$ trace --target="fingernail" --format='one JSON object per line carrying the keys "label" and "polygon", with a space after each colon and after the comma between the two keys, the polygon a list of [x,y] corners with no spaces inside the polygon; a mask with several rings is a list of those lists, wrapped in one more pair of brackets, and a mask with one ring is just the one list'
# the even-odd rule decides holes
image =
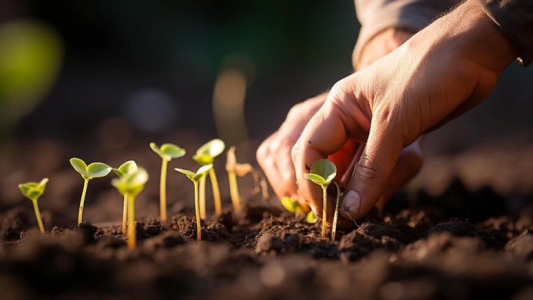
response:
{"label": "fingernail", "polygon": [[358,213],[360,208],[360,197],[358,193],[352,190],[350,190],[344,197],[342,206],[344,215],[350,218],[354,215]]}

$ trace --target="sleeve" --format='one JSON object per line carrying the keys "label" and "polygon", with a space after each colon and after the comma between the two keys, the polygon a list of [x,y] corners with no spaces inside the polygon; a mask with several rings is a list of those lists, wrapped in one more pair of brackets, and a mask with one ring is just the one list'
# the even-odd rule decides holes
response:
{"label": "sleeve", "polygon": [[485,12],[501,29],[509,38],[515,42],[522,52],[518,60],[523,66],[529,65],[533,59],[533,0],[478,0],[481,4]]}
{"label": "sleeve", "polygon": [[408,29],[416,32],[422,29],[444,12],[462,1],[460,0],[355,0],[356,10],[357,16],[362,26],[354,51],[354,57],[355,61],[359,61],[359,56],[364,45],[378,33],[388,28],[393,27]]}

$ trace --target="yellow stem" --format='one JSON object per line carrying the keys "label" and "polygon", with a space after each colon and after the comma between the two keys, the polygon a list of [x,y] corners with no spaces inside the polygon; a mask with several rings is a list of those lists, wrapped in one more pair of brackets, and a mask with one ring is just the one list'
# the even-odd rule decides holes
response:
{"label": "yellow stem", "polygon": [[81,224],[83,220],[83,215],[85,198],[89,180],[88,178],[84,178],[84,184],[81,198],[79,210],[78,220],[78,224]]}
{"label": "yellow stem", "polygon": [[124,196],[124,200],[123,215],[122,230],[123,234],[125,234],[127,229],[128,213],[128,198],[126,194]]}
{"label": "yellow stem", "polygon": [[201,239],[201,221],[199,207],[199,191],[198,193],[199,186],[198,182],[194,181],[195,199],[195,209],[196,213],[197,229],[197,240],[200,241]]}
{"label": "yellow stem", "polygon": [[324,237],[325,237],[326,233],[326,229],[327,211],[327,187],[322,187],[323,191],[323,208],[322,225],[322,229],[321,236]]}
{"label": "yellow stem", "polygon": [[206,178],[205,176],[200,180],[199,187],[199,200],[200,214],[201,218],[205,220],[206,218],[206,199],[205,195],[206,185]]}
{"label": "yellow stem", "polygon": [[231,171],[228,171],[229,184],[230,188],[230,192],[231,198],[235,213],[239,213],[240,211],[240,198],[238,189],[237,178],[235,172]]}
{"label": "yellow stem", "polygon": [[210,178],[212,186],[214,199],[215,205],[215,212],[216,216],[220,215],[222,211],[221,206],[221,201],[219,188],[217,178],[215,172],[213,168],[212,167],[209,171]]}
{"label": "yellow stem", "polygon": [[164,159],[162,161],[161,175],[160,182],[160,209],[161,219],[162,223],[167,221],[166,200],[166,178],[168,161]]}
{"label": "yellow stem", "polygon": [[32,200],[37,220],[39,228],[40,228],[40,232],[43,233],[45,232],[44,229],[40,213],[37,202],[37,200]]}
{"label": "yellow stem", "polygon": [[135,202],[134,204],[135,197],[130,195],[131,196],[127,197],[128,201],[128,240],[127,244],[129,249],[134,249],[136,246],[136,236],[135,215]]}
{"label": "yellow stem", "polygon": [[340,187],[335,181],[334,183],[337,189],[337,195],[335,209],[334,217],[332,227],[332,241],[335,241],[336,231],[337,224],[338,220],[338,212],[341,195],[341,192]]}

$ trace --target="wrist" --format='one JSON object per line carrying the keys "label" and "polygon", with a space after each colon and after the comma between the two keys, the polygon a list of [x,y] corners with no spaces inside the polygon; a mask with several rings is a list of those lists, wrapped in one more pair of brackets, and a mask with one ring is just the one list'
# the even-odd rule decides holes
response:
{"label": "wrist", "polygon": [[407,29],[390,27],[378,33],[364,45],[358,59],[355,56],[355,52],[352,59],[354,70],[361,70],[394,50],[406,42],[411,37],[416,33],[414,31]]}

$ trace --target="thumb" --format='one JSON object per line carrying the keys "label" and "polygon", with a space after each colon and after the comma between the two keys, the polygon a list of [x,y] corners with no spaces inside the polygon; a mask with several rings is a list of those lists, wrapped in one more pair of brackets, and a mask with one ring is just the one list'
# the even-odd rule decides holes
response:
{"label": "thumb", "polygon": [[372,117],[369,135],[363,152],[354,169],[342,201],[341,212],[345,218],[356,220],[366,215],[374,206],[385,191],[389,179],[403,147],[402,135],[400,130],[401,126],[397,120],[397,116],[389,112],[387,114],[377,113]]}

